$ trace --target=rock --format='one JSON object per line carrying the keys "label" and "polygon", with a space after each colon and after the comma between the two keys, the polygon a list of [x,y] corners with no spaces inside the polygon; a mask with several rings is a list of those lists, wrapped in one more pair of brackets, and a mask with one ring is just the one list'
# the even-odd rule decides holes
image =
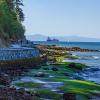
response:
{"label": "rock", "polygon": [[18,88],[18,92],[22,94],[26,93],[25,92],[25,89],[24,88],[20,88],[19,90]]}
{"label": "rock", "polygon": [[76,64],[75,63],[71,63],[67,66],[70,68],[75,68],[76,66]]}
{"label": "rock", "polygon": [[45,67],[47,68],[42,68],[45,70],[49,70],[49,68]]}
{"label": "rock", "polygon": [[91,68],[90,71],[92,72],[99,71],[100,69],[98,68]]}
{"label": "rock", "polygon": [[76,95],[73,93],[64,93],[63,96],[63,100],[76,100]]}
{"label": "rock", "polygon": [[35,74],[34,77],[45,77],[46,75],[46,74],[42,72],[39,72]]}
{"label": "rock", "polygon": [[72,56],[72,53],[66,53],[66,55],[71,56]]}
{"label": "rock", "polygon": [[51,69],[54,71],[58,71],[58,68],[54,67]]}
{"label": "rock", "polygon": [[67,67],[75,69],[80,70],[82,71],[86,66],[86,65],[79,63],[73,63],[73,62],[69,64],[68,63]]}
{"label": "rock", "polygon": [[30,92],[28,92],[23,89],[10,88],[6,87],[0,87],[0,100],[35,100],[34,97],[35,99],[35,95],[33,92],[33,94]]}
{"label": "rock", "polygon": [[66,73],[62,73],[66,76],[69,76],[69,74],[65,72]]}
{"label": "rock", "polygon": [[75,73],[77,74],[73,74],[72,78],[73,76],[73,79],[80,80],[84,80],[83,74],[79,73]]}
{"label": "rock", "polygon": [[100,96],[91,96],[90,100],[100,100]]}
{"label": "rock", "polygon": [[1,72],[0,75],[0,84],[3,85],[9,86],[10,82],[11,82],[10,77],[6,74]]}
{"label": "rock", "polygon": [[85,79],[79,76],[75,76],[74,79],[79,80],[83,80]]}

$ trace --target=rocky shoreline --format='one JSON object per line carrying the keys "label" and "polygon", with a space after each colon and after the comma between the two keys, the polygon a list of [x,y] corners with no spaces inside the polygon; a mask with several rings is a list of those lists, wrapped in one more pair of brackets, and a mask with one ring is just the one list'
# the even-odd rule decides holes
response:
{"label": "rocky shoreline", "polygon": [[17,89],[13,87],[12,88],[6,87],[0,87],[0,100],[37,100],[35,98],[35,94],[30,93],[32,92],[24,91],[26,90],[22,88],[18,89]]}
{"label": "rocky shoreline", "polygon": [[[40,65],[39,62],[40,62],[39,58],[35,63],[40,66],[35,67],[33,60],[29,63],[31,63],[31,66],[26,65],[26,63],[23,64],[27,66],[26,67],[24,66],[23,65],[21,69],[18,68],[19,65],[17,64],[12,64],[18,66],[13,69],[6,70],[5,72],[4,68],[0,76],[0,83],[2,83],[0,89],[0,99],[3,100],[48,100],[46,99],[55,100],[91,100],[91,97],[97,96],[98,98],[100,95],[99,93],[100,89],[100,85],[96,84],[95,83],[86,81],[77,77],[78,78],[71,78],[76,72],[80,72],[84,69],[88,67],[88,66],[85,65],[80,63],[64,62],[61,61],[66,57],[73,58],[73,55],[69,54],[64,48],[59,47],[59,49],[56,49],[53,45],[53,49],[48,48],[48,45],[47,47],[41,46],[43,47],[38,47],[42,56],[44,55],[44,58],[42,59]],[[52,91],[53,88],[53,90],[57,89],[59,91]],[[17,76],[19,77],[17,82],[16,78]],[[12,82],[16,82],[12,84]],[[76,56],[75,59],[77,59]],[[11,77],[13,76],[14,78]],[[34,69],[35,68],[37,69]],[[19,88],[16,88],[17,87]]]}
{"label": "rocky shoreline", "polygon": [[42,57],[36,57],[24,59],[10,60],[0,60],[0,100],[37,100],[36,98],[38,97],[34,96],[37,94],[33,93],[32,93],[28,91],[27,92],[24,88],[20,88],[18,89],[16,88],[11,86],[11,82],[17,77],[22,76],[23,72],[27,72],[29,69],[38,68],[39,68],[41,64],[45,63],[46,62],[45,58],[46,60],[45,56],[40,56]]}
{"label": "rocky shoreline", "polygon": [[51,49],[57,50],[68,51],[81,52],[100,52],[99,50],[89,49],[85,49],[78,47],[72,47],[70,48],[57,46],[55,45],[47,45],[43,44],[45,45],[40,44],[36,44],[36,48],[37,46],[40,50]]}

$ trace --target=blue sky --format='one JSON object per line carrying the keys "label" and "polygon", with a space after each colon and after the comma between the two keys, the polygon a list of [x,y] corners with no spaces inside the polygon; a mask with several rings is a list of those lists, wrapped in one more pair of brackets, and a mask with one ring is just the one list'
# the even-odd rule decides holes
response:
{"label": "blue sky", "polygon": [[35,34],[48,35],[56,36],[57,35],[62,36],[72,35],[88,37],[93,37],[100,38],[100,0],[22,0],[24,1],[24,5],[23,9],[25,14],[25,20],[24,24],[26,27],[26,35],[31,35]]}

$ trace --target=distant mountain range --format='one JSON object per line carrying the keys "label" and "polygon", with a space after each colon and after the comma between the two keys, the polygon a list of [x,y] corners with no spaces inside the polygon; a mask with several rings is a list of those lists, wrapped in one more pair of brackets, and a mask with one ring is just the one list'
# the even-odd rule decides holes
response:
{"label": "distant mountain range", "polygon": [[[60,41],[64,41],[77,42],[100,42],[100,39],[92,38],[83,37],[79,36],[52,36],[49,38],[53,39],[54,38],[59,40]],[[27,39],[33,41],[46,41],[48,37],[48,36],[37,34],[33,35],[26,36]]]}

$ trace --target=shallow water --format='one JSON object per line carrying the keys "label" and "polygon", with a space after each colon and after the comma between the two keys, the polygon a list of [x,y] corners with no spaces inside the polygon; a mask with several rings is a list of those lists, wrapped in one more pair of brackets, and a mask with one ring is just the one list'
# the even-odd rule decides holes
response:
{"label": "shallow water", "polygon": [[79,59],[73,60],[66,59],[65,61],[74,62],[86,64],[88,66],[90,67],[86,69],[82,72],[78,74],[81,76],[86,80],[92,81],[96,83],[100,84],[100,52],[72,52],[73,55],[79,56]]}
{"label": "shallow water", "polygon": [[[48,81],[49,77],[51,77],[51,75],[49,75],[49,76],[44,78],[45,77],[34,77],[35,71],[36,73],[35,69],[30,70],[28,73],[25,73],[25,76],[20,76],[22,77],[15,79],[14,82],[13,80],[11,84],[13,85],[10,86],[15,86],[17,88],[21,88],[15,85],[14,84],[20,82],[28,82],[39,83],[43,86],[40,88],[41,87],[37,88],[41,90],[42,89],[48,89],[52,91],[54,91],[60,93],[62,92],[57,88],[64,86],[63,85],[65,84],[62,82],[57,82],[49,80]],[[54,77],[53,74],[52,77]],[[32,75],[33,75],[33,76],[32,77]],[[26,87],[26,89],[27,89],[27,88]]]}

